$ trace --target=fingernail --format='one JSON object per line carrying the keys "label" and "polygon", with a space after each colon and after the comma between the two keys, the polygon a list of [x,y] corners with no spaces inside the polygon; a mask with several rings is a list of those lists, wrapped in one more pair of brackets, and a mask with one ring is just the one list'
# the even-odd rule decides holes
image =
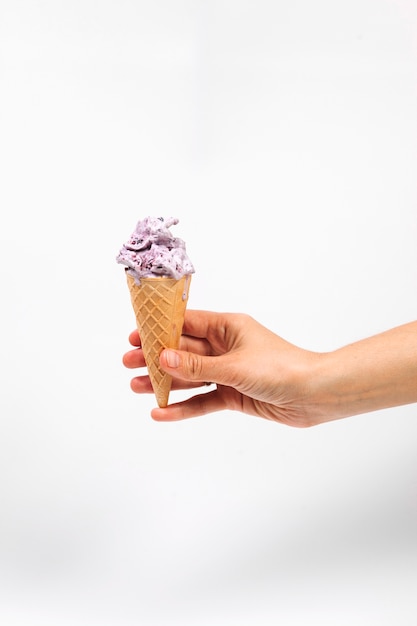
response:
{"label": "fingernail", "polygon": [[167,360],[167,365],[172,368],[176,368],[179,367],[180,363],[180,359],[179,355],[175,352],[170,350],[166,350],[165,352],[166,362]]}

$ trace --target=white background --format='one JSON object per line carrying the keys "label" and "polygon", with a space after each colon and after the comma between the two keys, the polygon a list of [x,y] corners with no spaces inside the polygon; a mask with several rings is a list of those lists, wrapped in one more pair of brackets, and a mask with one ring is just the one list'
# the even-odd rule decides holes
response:
{"label": "white background", "polygon": [[139,218],[149,215],[178,216],[175,234],[185,239],[195,267],[189,307],[247,312],[288,340],[307,349],[325,351],[417,318],[416,190],[417,144],[417,6],[414,0],[206,0],[0,0],[1,395],[0,400],[0,622],[8,626],[273,626],[417,624],[417,406],[381,411],[301,431],[228,411],[176,424],[158,424],[148,417],[155,399],[130,392],[131,374],[120,364],[134,321],[122,267],[114,259]]}

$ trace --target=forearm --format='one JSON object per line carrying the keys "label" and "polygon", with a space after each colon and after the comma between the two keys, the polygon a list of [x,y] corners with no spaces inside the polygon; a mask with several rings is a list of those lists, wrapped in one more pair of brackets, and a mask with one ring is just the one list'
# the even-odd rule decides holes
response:
{"label": "forearm", "polygon": [[318,422],[322,422],[390,407],[417,402],[417,322],[412,322],[320,356],[310,389],[312,401],[312,414],[317,417]]}

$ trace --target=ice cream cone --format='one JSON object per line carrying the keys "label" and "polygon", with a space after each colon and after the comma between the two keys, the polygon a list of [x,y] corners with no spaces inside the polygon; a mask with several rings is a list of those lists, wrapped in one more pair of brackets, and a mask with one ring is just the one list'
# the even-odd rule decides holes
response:
{"label": "ice cream cone", "polygon": [[159,367],[159,355],[164,348],[178,348],[183,326],[191,275],[187,275],[178,280],[171,278],[159,277],[141,278],[139,285],[133,276],[126,273],[132,304],[135,314],[143,352],[152,385],[157,402],[160,407],[167,406],[173,378]]}

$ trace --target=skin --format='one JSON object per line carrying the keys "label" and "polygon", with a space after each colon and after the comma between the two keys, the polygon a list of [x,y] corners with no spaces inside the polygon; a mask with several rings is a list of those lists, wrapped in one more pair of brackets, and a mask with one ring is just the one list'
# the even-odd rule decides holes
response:
{"label": "skin", "polygon": [[[204,387],[204,392],[164,408],[154,408],[150,414],[156,421],[175,421],[226,409],[238,411],[296,427],[306,427],[370,411],[417,402],[417,321],[406,324],[327,353],[311,352],[293,345],[266,328],[246,314],[221,313],[187,310],[179,350],[163,350],[160,356],[160,366],[173,377],[172,390]],[[134,349],[123,355],[123,363],[128,369],[144,368],[145,364],[137,330],[131,333],[129,340]],[[131,387],[135,393],[153,393],[149,377],[143,375],[132,378]],[[215,384],[215,389],[207,391],[207,382]]]}

